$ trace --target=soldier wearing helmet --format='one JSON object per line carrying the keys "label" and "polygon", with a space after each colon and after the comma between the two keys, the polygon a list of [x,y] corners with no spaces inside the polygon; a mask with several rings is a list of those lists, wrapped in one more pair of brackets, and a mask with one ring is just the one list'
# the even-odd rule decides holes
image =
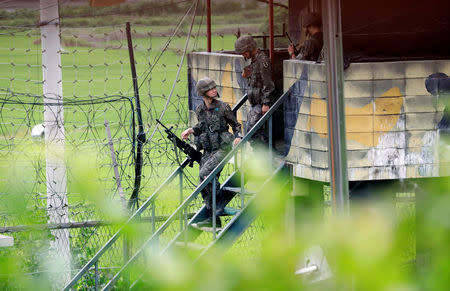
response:
{"label": "soldier wearing helmet", "polygon": [[[236,118],[229,105],[219,100],[219,95],[217,91],[215,81],[207,77],[199,80],[196,86],[197,94],[202,97],[204,102],[197,107],[196,112],[198,123],[191,128],[186,129],[181,135],[182,139],[187,139],[191,133],[195,136],[195,142],[198,150],[203,150],[203,154],[201,159],[199,173],[200,182],[202,182],[223,159],[231,149],[232,145],[236,145],[240,140],[241,124],[237,122]],[[203,221],[198,223],[199,226],[208,226],[212,225],[212,181],[201,192],[209,216]],[[218,181],[220,172],[216,177],[217,209],[217,214],[221,214],[224,206],[221,200],[221,196],[219,193],[220,185]],[[218,216],[215,221],[218,227],[221,223]],[[230,125],[234,135],[228,131]]]}
{"label": "soldier wearing helmet", "polygon": [[[248,80],[247,95],[251,107],[247,116],[246,130],[249,131],[268,110],[274,101],[272,93],[275,87],[271,74],[271,63],[267,56],[261,51],[257,47],[255,40],[250,36],[242,36],[235,41],[235,51],[243,56],[245,60],[251,60],[251,64],[245,67],[241,75]],[[253,137],[253,141],[261,141],[265,143],[268,140],[262,128]]]}
{"label": "soldier wearing helmet", "polygon": [[319,15],[315,13],[311,13],[306,15],[303,19],[303,26],[306,30],[306,35],[308,38],[304,43],[300,49],[298,55],[294,55],[294,48],[292,44],[288,46],[288,52],[292,59],[306,60],[311,61],[318,61],[323,45],[322,21]]}

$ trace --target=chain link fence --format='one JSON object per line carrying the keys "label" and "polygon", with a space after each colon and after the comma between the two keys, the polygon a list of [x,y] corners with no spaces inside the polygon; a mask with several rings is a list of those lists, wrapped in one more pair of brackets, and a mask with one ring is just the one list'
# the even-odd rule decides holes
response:
{"label": "chain link fence", "polygon": [[[50,267],[42,264],[42,258],[48,254],[54,244],[66,246],[69,253],[71,270],[59,270],[74,273],[98,251],[118,229],[120,223],[97,206],[83,191],[83,185],[96,185],[105,204],[123,205],[123,199],[127,200],[134,188],[135,174],[134,101],[126,34],[125,23],[104,26],[74,25],[75,19],[62,19],[60,32],[62,83],[63,92],[65,165],[67,169],[67,203],[59,206],[68,210],[68,218],[50,222],[47,190],[46,159],[49,153],[46,149],[41,130],[44,122],[43,73],[41,38],[46,36],[41,34],[40,27],[0,26],[0,172],[0,232],[14,237],[15,243],[11,251],[23,253],[25,260],[23,272],[34,276],[50,271]],[[184,157],[174,149],[173,145],[156,125],[155,118],[160,119],[178,134],[188,126],[188,91],[185,54],[191,51],[203,50],[206,42],[204,23],[204,7],[195,7],[195,1],[183,1],[184,15],[178,22],[173,18],[165,29],[156,31],[147,25],[132,25],[132,35],[137,71],[143,122],[147,139],[143,149],[144,154],[141,186],[139,194],[140,203],[150,196],[160,184],[179,164]],[[142,215],[136,227],[144,238],[152,234],[198,184],[198,166],[185,169],[183,182],[173,183]],[[112,247],[103,258],[99,265],[106,278],[122,264],[124,259],[124,240]],[[263,225],[257,222],[247,231],[235,248],[249,254],[255,253],[257,235]],[[229,28],[213,36],[213,50],[232,50],[235,38],[231,32],[239,28]],[[87,277],[78,286],[83,289],[93,289],[93,277]],[[54,231],[65,231],[67,241],[55,241]],[[193,202],[188,217],[201,207],[201,198]],[[222,173],[222,181],[232,172],[231,164]],[[132,246],[127,246],[132,250],[139,247],[137,237]],[[19,198],[22,209],[11,207]],[[111,139],[107,138],[105,120],[111,133]],[[114,163],[110,145],[114,146]],[[170,231],[172,235],[178,231],[176,227]],[[87,158],[88,164],[78,164]],[[116,166],[120,180],[114,174]]]}

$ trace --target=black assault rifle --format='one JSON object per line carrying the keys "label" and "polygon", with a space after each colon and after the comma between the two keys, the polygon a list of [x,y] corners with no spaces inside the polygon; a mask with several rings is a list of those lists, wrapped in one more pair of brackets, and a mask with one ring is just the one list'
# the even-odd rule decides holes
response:
{"label": "black assault rifle", "polygon": [[171,130],[174,127],[168,128],[157,119],[156,120],[164,129],[164,130],[167,134],[167,138],[174,142],[175,145],[187,155],[189,160],[190,160],[189,165],[191,167],[193,166],[193,162],[195,161],[199,163],[200,163],[202,155],[202,153],[194,148],[190,145],[182,140],[174,134]]}
{"label": "black assault rifle", "polygon": [[296,56],[300,53],[299,52],[297,49],[295,44],[294,44],[287,31],[286,30],[285,35],[289,41],[292,46],[293,44],[294,51],[294,53]]}

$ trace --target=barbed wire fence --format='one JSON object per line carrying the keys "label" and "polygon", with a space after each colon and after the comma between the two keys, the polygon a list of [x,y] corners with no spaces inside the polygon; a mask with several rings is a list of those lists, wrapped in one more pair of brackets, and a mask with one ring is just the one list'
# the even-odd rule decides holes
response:
{"label": "barbed wire fence", "polygon": [[[93,27],[60,27],[63,102],[57,99],[44,101],[43,88],[41,33],[38,27],[5,26],[0,28],[0,172],[9,174],[0,176],[0,233],[8,233],[15,238],[15,248],[27,257],[24,272],[33,275],[48,271],[48,267],[39,263],[50,247],[48,242],[53,240],[51,230],[67,230],[70,248],[72,269],[77,269],[88,260],[112,235],[119,226],[89,202],[84,193],[79,192],[79,185],[100,184],[106,202],[120,200],[120,190],[127,199],[133,190],[135,157],[133,90],[124,24],[120,25]],[[143,121],[147,137],[145,145],[142,178],[139,200],[145,200],[176,167],[182,158],[173,150],[173,145],[156,126],[155,118],[161,119],[178,133],[188,126],[188,90],[185,53],[203,49],[201,44],[205,43],[203,11],[194,11],[193,1],[186,5],[186,14],[174,25],[169,33],[154,32],[149,26],[132,25],[132,35],[137,69]],[[79,175],[67,162],[67,202],[68,220],[50,223],[48,206],[45,149],[43,140],[32,132],[44,123],[44,106],[63,106],[64,114],[64,144],[67,160],[81,159],[84,153],[95,152],[94,159],[84,166],[86,171],[93,170],[99,176]],[[152,233],[178,205],[183,197],[169,193],[160,199],[142,215],[142,222],[150,222],[147,232]],[[186,196],[196,187],[198,167],[184,171],[186,181],[182,186]],[[110,252],[106,268],[113,268],[122,261],[122,250],[114,247]],[[230,35],[220,34],[216,36],[215,50],[228,50],[233,46],[229,42]],[[24,200],[23,211],[8,207],[16,200],[10,197],[19,193]],[[193,203],[192,209],[198,209],[202,203],[200,199]],[[194,24],[195,15],[198,23],[188,32],[190,20]],[[106,135],[105,120],[111,133],[111,140]],[[120,179],[120,188],[114,172],[116,166]],[[114,148],[114,157],[117,162],[112,161],[110,143]],[[256,229],[246,239],[251,240]]]}

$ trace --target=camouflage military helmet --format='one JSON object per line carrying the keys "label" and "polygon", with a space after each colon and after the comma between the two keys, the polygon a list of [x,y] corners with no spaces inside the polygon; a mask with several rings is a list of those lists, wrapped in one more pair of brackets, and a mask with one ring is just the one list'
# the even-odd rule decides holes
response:
{"label": "camouflage military helmet", "polygon": [[200,79],[197,83],[196,88],[198,96],[204,96],[206,92],[216,87],[217,86],[214,80],[211,79],[207,77]]}
{"label": "camouflage military helmet", "polygon": [[253,49],[257,47],[256,43],[252,36],[246,35],[247,36],[242,36],[237,39],[235,43],[235,50],[238,54],[242,54],[248,51],[252,51]]}
{"label": "camouflage military helmet", "polygon": [[305,15],[302,20],[302,26],[306,28],[309,26],[313,25],[316,26],[321,27],[322,25],[321,17],[316,13],[309,13]]}

